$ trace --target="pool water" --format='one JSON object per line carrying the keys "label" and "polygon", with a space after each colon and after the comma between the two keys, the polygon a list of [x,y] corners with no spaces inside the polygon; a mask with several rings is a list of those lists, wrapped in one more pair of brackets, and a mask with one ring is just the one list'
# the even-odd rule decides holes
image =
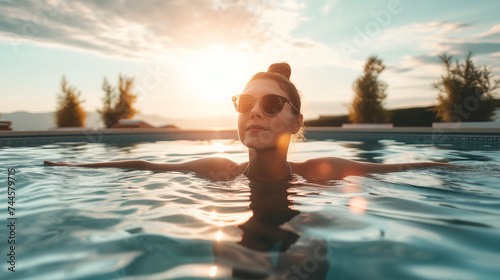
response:
{"label": "pool water", "polygon": [[[15,272],[9,271],[8,254],[10,250],[7,206],[9,201],[5,190],[0,197],[1,247],[0,279],[236,279],[500,279],[500,152],[439,148],[428,145],[409,145],[392,141],[380,141],[371,143],[328,141],[296,143],[288,160],[298,161],[325,156],[338,156],[355,160],[387,163],[425,161],[445,161],[468,166],[461,170],[432,168],[348,178],[326,182],[312,182],[295,175],[291,181],[265,185],[253,183],[243,176],[225,182],[212,182],[189,173],[173,172],[158,172],[109,168],[94,169],[44,166],[43,160],[83,162],[141,159],[158,162],[179,162],[211,156],[223,156],[239,162],[247,161],[247,150],[237,141],[220,140],[216,141],[178,141],[116,145],[93,143],[64,143],[33,147],[0,148],[3,178],[7,178],[7,168],[15,168],[15,242]],[[7,180],[3,179],[3,189],[7,190]]]}

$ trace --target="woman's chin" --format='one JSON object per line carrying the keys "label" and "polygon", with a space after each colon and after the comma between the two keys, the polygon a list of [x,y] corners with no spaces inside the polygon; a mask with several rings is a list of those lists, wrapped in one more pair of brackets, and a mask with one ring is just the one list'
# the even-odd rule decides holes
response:
{"label": "woman's chin", "polygon": [[276,146],[271,143],[264,143],[261,141],[254,141],[250,140],[249,142],[248,140],[243,143],[247,148],[259,151],[261,151],[269,149],[274,147]]}
{"label": "woman's chin", "polygon": [[276,145],[276,139],[274,139],[274,135],[273,134],[265,133],[257,133],[259,134],[252,133],[248,133],[247,131],[244,141],[241,142],[246,146],[251,149],[261,150],[264,149],[269,148]]}
{"label": "woman's chin", "polygon": [[260,133],[255,133],[251,131],[247,131],[242,135],[240,135],[240,139],[241,143],[250,149],[258,150],[258,151],[271,149],[275,149],[277,148],[287,150],[291,139],[291,134],[284,133],[280,134],[277,134],[270,131],[263,131]]}

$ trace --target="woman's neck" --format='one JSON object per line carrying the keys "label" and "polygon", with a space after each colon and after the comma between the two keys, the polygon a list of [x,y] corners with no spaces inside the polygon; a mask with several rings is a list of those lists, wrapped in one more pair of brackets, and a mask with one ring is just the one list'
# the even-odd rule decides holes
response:
{"label": "woman's neck", "polygon": [[271,149],[259,151],[251,149],[249,151],[249,162],[246,174],[248,177],[260,181],[265,181],[269,182],[276,181],[280,180],[289,175],[290,171],[288,165],[286,161],[287,157],[287,152],[281,152],[275,149]]}

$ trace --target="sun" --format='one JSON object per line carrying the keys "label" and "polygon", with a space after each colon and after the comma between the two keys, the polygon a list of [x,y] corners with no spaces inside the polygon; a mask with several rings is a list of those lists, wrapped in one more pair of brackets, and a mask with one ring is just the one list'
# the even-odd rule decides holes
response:
{"label": "sun", "polygon": [[238,94],[243,90],[243,88],[250,78],[253,67],[254,69],[251,54],[239,51],[231,50],[222,45],[214,45],[207,50],[194,52],[187,57],[183,62],[186,76],[188,80],[189,86],[199,100],[213,105],[230,102],[231,96]]}

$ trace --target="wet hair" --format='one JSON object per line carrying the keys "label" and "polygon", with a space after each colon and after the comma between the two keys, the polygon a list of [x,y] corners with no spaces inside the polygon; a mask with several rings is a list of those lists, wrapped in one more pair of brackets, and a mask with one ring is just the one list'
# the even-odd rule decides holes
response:
{"label": "wet hair", "polygon": [[289,101],[300,111],[298,112],[294,110],[293,111],[296,115],[300,115],[301,105],[301,98],[299,93],[297,89],[294,84],[290,80],[291,72],[291,68],[289,64],[285,62],[275,63],[269,66],[267,72],[260,72],[254,75],[247,84],[247,85],[256,80],[261,79],[271,79],[277,82],[282,90],[287,93]]}
{"label": "wet hair", "polygon": [[[292,110],[297,117],[301,112],[301,96],[299,92],[295,86],[290,80],[291,73],[291,69],[290,65],[286,62],[281,62],[279,63],[275,63],[270,65],[267,72],[260,72],[254,75],[247,84],[247,86],[252,82],[259,79],[270,79],[276,81],[282,90],[287,93],[289,101],[300,111]],[[293,135],[293,141],[301,141],[305,140],[304,133],[305,129],[305,125],[303,123],[299,131],[299,132]]]}

